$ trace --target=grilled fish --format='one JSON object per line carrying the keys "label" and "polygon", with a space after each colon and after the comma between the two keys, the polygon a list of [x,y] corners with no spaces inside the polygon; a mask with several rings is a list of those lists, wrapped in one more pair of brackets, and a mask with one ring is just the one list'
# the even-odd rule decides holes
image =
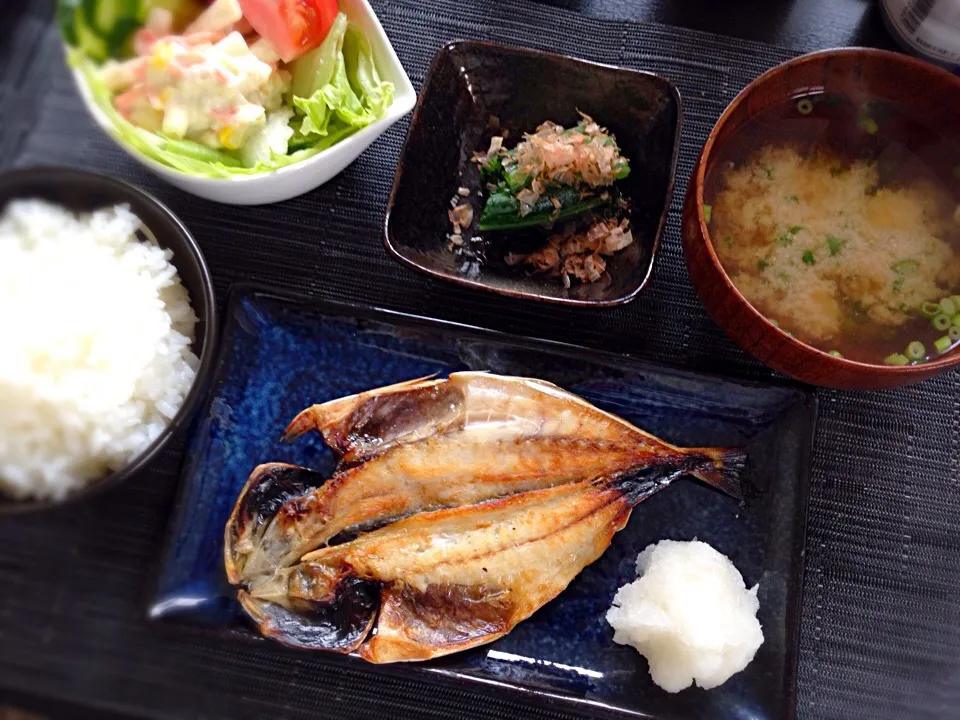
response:
{"label": "grilled fish", "polygon": [[[226,528],[227,574],[233,584],[296,561],[304,553],[325,544],[341,532],[371,527],[418,510],[462,505],[508,494],[612,473],[689,454],[551,384],[539,380],[466,372],[452,374],[447,380],[415,380],[317,405],[302,412],[289,425],[284,436],[289,440],[313,428],[339,458],[339,467],[329,480],[310,470],[273,463],[255,468],[242,491]],[[691,472],[707,475],[716,469],[707,463]]]}
{"label": "grilled fish", "polygon": [[315,428],[340,459],[329,480],[305,468],[276,463],[258,466],[243,488],[225,530],[225,566],[243,607],[264,633],[290,645],[358,653],[372,662],[427,659],[482,644],[501,636],[556,595],[609,545],[613,534],[624,526],[634,505],[686,473],[735,495],[744,456],[739,449],[678,449],[544,381],[468,372],[452,374],[447,380],[420,379],[314,406],[300,413],[286,430],[289,439]]}

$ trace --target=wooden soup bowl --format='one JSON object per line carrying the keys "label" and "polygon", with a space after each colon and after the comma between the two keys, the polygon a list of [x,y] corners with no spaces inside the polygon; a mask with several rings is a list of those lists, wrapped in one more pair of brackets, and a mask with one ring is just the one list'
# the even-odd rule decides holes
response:
{"label": "wooden soup bowl", "polygon": [[[807,54],[773,68],[752,81],[723,112],[705,142],[688,185],[682,215],[684,256],[692,282],[712,319],[738,345],[770,368],[811,384],[846,389],[869,389],[890,388],[915,383],[960,365],[960,348],[919,364],[903,366],[874,365],[835,357],[797,340],[771,323],[744,298],[724,271],[711,242],[703,211],[705,180],[722,147],[745,122],[761,111],[802,94],[822,91],[854,95],[864,93],[898,103],[933,127],[955,139],[960,133],[960,78],[921,60],[888,51],[860,48],[843,48]],[[952,178],[949,168],[940,177]]]}

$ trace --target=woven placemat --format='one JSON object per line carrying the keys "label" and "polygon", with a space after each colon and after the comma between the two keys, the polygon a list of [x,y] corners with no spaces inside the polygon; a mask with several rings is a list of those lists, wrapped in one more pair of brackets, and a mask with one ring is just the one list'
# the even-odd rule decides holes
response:
{"label": "woven placemat", "polygon": [[[0,164],[72,164],[124,176],[156,194],[184,219],[204,248],[222,302],[232,281],[254,279],[327,298],[361,302],[618,351],[686,368],[759,379],[773,375],[736,348],[708,319],[685,275],[677,223],[684,187],[703,138],[726,103],[755,75],[794,54],[781,48],[662,26],[596,20],[518,0],[375,0],[374,5],[415,85],[419,85],[432,52],[452,38],[487,39],[574,54],[592,60],[661,72],[676,82],[685,101],[685,122],[674,202],[652,282],[638,300],[624,307],[599,311],[574,311],[506,300],[428,280],[388,259],[381,244],[381,216],[407,122],[399,123],[335,181],[294,201],[260,208],[234,209],[193,198],[166,185],[130,161],[89,120],[64,69],[54,34],[35,13],[26,15],[32,35],[4,44],[0,65]],[[231,644],[148,625],[138,604],[162,540],[181,457],[180,446],[169,449],[147,474],[100,498],[37,517],[5,519],[0,523],[0,686],[160,717],[366,718],[388,712],[393,717],[446,718],[562,718],[566,715],[447,688],[379,677],[326,665],[321,658]],[[959,716],[960,690],[960,374],[950,374],[915,387],[885,393],[818,392],[821,408],[810,506],[801,647],[798,716],[805,718],[938,718]]]}

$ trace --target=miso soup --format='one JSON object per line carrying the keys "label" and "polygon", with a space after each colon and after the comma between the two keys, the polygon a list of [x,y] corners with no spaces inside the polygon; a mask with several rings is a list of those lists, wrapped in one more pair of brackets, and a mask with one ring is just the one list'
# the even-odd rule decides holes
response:
{"label": "miso soup", "polygon": [[732,282],[758,311],[805,343],[848,359],[874,364],[919,362],[946,352],[960,342],[960,143],[910,116],[908,110],[875,98],[853,98],[827,93],[805,96],[768,110],[748,122],[729,139],[707,178],[705,211],[714,248]]}

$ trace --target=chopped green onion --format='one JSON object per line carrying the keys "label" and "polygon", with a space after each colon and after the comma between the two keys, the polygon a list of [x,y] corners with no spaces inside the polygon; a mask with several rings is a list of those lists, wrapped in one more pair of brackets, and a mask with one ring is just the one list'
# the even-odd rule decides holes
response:
{"label": "chopped green onion", "polygon": [[780,245],[785,247],[791,245],[793,242],[793,238],[789,234],[785,234],[777,238],[777,243]]}
{"label": "chopped green onion", "polygon": [[960,309],[960,295],[954,295],[949,298],[954,302],[954,303],[957,307],[959,311]]}
{"label": "chopped green onion", "polygon": [[779,328],[779,323],[776,319],[770,318],[768,318],[768,322],[774,326],[775,327]]}
{"label": "chopped green onion", "polygon": [[831,350],[828,354],[834,357],[843,359],[844,357],[839,351],[835,350]]}
{"label": "chopped green onion", "polygon": [[803,227],[798,225],[792,225],[788,230],[788,231],[791,235],[795,234],[803,229]]}
{"label": "chopped green onion", "polygon": [[912,360],[921,360],[926,357],[926,349],[922,342],[917,341],[913,341],[908,344],[905,355]]}
{"label": "chopped green onion", "polygon": [[940,312],[952,316],[960,310],[956,305],[951,298],[943,298],[939,303]]}
{"label": "chopped green onion", "polygon": [[826,236],[826,240],[831,257],[840,253],[846,243],[846,240],[830,235],[832,236]]}
{"label": "chopped green onion", "polygon": [[960,327],[960,313],[956,313],[952,318],[952,325],[958,327]]}
{"label": "chopped green onion", "polygon": [[757,261],[757,266],[758,270],[762,271],[766,269],[769,265],[767,261],[761,259]]}
{"label": "chopped green onion", "polygon": [[862,116],[859,121],[859,124],[862,129],[869,134],[876,134],[879,129],[877,122],[872,118],[868,116]]}
{"label": "chopped green onion", "polygon": [[934,341],[934,346],[938,353],[942,353],[950,347],[952,343],[951,338],[946,335],[941,337]]}
{"label": "chopped green onion", "polygon": [[884,359],[884,363],[888,365],[899,366],[907,365],[910,361],[905,355],[898,353],[894,353],[889,355]]}
{"label": "chopped green onion", "polygon": [[798,112],[803,115],[807,115],[811,113],[814,109],[812,101],[808,98],[800,98],[796,103],[796,107]]}
{"label": "chopped green onion", "polygon": [[804,264],[811,265],[815,265],[815,259],[812,251],[807,250],[802,253],[802,260]]}
{"label": "chopped green onion", "polygon": [[960,340],[960,326],[951,326],[948,331],[948,337],[954,342]]}
{"label": "chopped green onion", "polygon": [[932,318],[940,313],[940,307],[938,303],[927,301],[922,304],[921,309],[921,314],[927,318]]}
{"label": "chopped green onion", "polygon": [[727,246],[728,247],[732,247],[734,241],[732,237],[733,236],[726,236],[722,239]]}
{"label": "chopped green onion", "polygon": [[710,223],[712,215],[712,206],[708,204],[703,204],[702,208],[703,210],[704,219],[706,224]]}
{"label": "chopped green onion", "polygon": [[951,326],[952,322],[950,316],[940,313],[930,320],[932,325],[936,330],[945,331]]}

